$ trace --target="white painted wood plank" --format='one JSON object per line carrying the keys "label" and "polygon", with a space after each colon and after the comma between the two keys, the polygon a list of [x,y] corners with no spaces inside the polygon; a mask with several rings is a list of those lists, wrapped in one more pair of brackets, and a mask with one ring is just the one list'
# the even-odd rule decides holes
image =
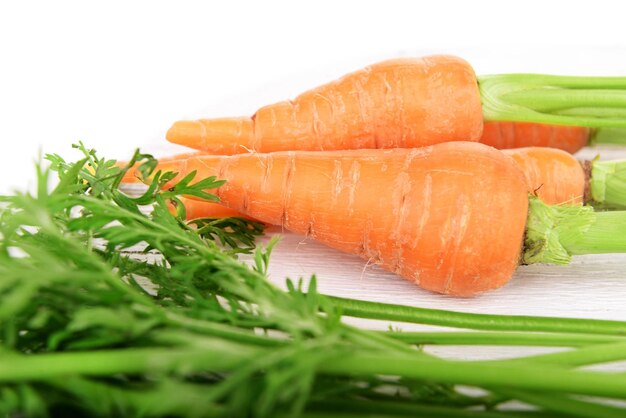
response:
{"label": "white painted wood plank", "polygon": [[415,306],[471,312],[528,315],[545,315],[626,320],[626,255],[595,255],[575,257],[573,263],[567,266],[541,265],[521,266],[507,285],[500,289],[470,298],[458,298],[436,294],[425,291],[392,273],[386,272],[376,266],[369,265],[358,257],[341,253],[317,243],[303,240],[301,236],[271,229],[267,236],[279,234],[282,238],[272,254],[270,268],[271,280],[281,286],[286,276],[295,279],[300,277],[307,278],[316,273],[320,292],[332,295]]}

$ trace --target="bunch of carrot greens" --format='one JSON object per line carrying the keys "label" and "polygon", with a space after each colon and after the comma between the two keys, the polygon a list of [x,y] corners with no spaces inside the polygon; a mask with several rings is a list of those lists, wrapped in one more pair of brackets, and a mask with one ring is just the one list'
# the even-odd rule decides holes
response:
{"label": "bunch of carrot greens", "polygon": [[[253,250],[251,241],[263,228],[250,221],[186,223],[182,213],[171,214],[169,202],[180,194],[212,199],[206,191],[221,183],[213,177],[194,182],[194,173],[164,191],[160,186],[170,181],[173,174],[157,172],[144,195],[133,198],[117,189],[126,170],[80,146],[85,158],[71,164],[56,155],[47,156],[59,182],[50,188],[51,170],[39,166],[37,192],[5,196],[0,219],[0,410],[1,416],[288,417],[420,416],[463,417],[619,417],[626,411],[618,404],[606,404],[603,398],[626,399],[626,376],[577,368],[626,358],[626,322],[573,319],[468,314],[406,307],[330,297],[316,293],[314,277],[305,290],[301,283],[288,282],[287,292],[274,287],[265,277],[271,246]],[[503,360],[483,361],[457,361],[436,357],[422,348],[429,345],[515,345],[569,347],[568,351]],[[343,324],[341,315],[427,324],[477,330],[440,333],[414,333],[369,331]],[[155,166],[151,157],[137,153],[130,164],[140,160],[147,171]],[[252,267],[237,260],[240,252],[254,252]],[[523,402],[523,410],[505,407],[515,400]],[[123,251],[140,245],[142,254]],[[467,392],[466,387],[482,389]]]}

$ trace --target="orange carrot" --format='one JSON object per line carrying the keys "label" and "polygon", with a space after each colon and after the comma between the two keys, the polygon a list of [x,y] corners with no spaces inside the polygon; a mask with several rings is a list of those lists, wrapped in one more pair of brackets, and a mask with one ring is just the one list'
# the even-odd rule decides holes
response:
{"label": "orange carrot", "polygon": [[[546,147],[564,150],[573,154],[591,142],[592,130],[586,127],[553,125],[523,122],[484,122],[482,135],[479,142],[500,149],[508,149],[528,147]],[[194,153],[178,154],[175,158],[184,158],[188,156],[194,156]],[[626,142],[626,131],[624,133],[620,142]]]}
{"label": "orange carrot", "polygon": [[498,287],[508,281],[517,264],[520,253],[528,205],[527,188],[523,174],[507,156],[492,148],[477,143],[457,142],[416,149],[362,150],[327,152],[291,152],[267,154],[244,154],[231,157],[203,156],[164,163],[161,169],[185,174],[196,169],[200,177],[215,176],[229,180],[215,192],[226,206],[270,224],[280,225],[289,230],[306,235],[339,250],[358,255],[402,276],[426,289],[457,295],[468,295]]}
{"label": "orange carrot", "polygon": [[[535,194],[547,204],[579,204],[583,202],[586,180],[585,174],[580,162],[567,152],[558,149],[541,147],[528,147],[501,151],[511,157],[523,172],[527,182],[529,193]],[[183,199],[187,210],[187,219],[194,219],[200,217],[212,217],[245,216],[240,213],[231,209],[226,209],[218,203],[188,199]],[[160,159],[158,169],[163,170],[170,168],[169,163],[193,157],[207,155],[200,153],[178,155],[168,158]],[[137,179],[139,175],[130,170],[128,176],[132,179]]]}
{"label": "orange carrot", "polygon": [[236,154],[250,151],[269,152],[288,150],[329,150],[375,148],[418,147],[448,141],[478,141],[482,134],[483,121],[514,121],[595,127],[626,127],[626,122],[623,118],[625,77],[575,77],[532,74],[513,74],[476,77],[472,68],[462,59],[450,56],[431,56],[422,58],[407,58],[385,61],[347,75],[338,80],[305,92],[291,101],[284,101],[261,108],[251,117],[207,119],[176,122],[166,134],[169,141],[214,154]]}
{"label": "orange carrot", "polygon": [[617,144],[622,145],[626,144],[626,130],[618,128],[601,128],[591,129],[584,127],[568,126],[521,122],[486,122],[480,142],[501,149],[535,146],[556,148],[572,153],[579,151],[583,147],[588,145],[611,144]]}
{"label": "orange carrot", "polygon": [[503,150],[504,153],[512,157],[524,174],[530,192],[537,195],[542,201],[548,204],[582,204],[587,180],[580,162],[567,152],[558,149],[541,147],[527,147],[522,148]]}
{"label": "orange carrot", "polygon": [[548,147],[561,149],[570,153],[574,153],[589,143],[591,129],[584,127],[550,125],[544,124],[517,122],[485,122],[484,129],[480,142],[494,147],[500,149],[505,149],[525,147]]}
{"label": "orange carrot", "polygon": [[447,56],[434,56],[418,59],[397,59],[379,63],[304,93],[292,101],[284,101],[259,109],[253,117],[210,119],[177,122],[168,131],[167,140],[214,154],[236,154],[250,151],[267,152],[286,150],[325,150],[371,148],[417,147],[445,141],[462,140],[478,141],[482,131],[482,115],[478,88],[474,71],[463,59]]}
{"label": "orange carrot", "polygon": [[[251,220],[253,219],[239,212],[216,203],[208,201],[190,199],[184,196],[179,198],[185,207],[186,211],[186,219],[190,220],[201,218],[214,218],[237,217],[242,217]],[[158,158],[159,164],[156,170],[162,169],[169,166],[173,162],[203,155],[205,153],[197,152],[190,152],[167,157]],[[137,170],[138,166],[134,166],[127,171],[122,180],[122,183],[130,184],[137,183],[144,181]],[[119,162],[115,165],[126,168],[127,162]],[[172,213],[176,213],[176,209],[173,205],[170,209]]]}
{"label": "orange carrot", "polygon": [[191,199],[186,197],[181,197],[180,200],[184,204],[186,211],[186,219],[191,220],[201,218],[214,218],[237,217],[242,217],[246,219],[252,220],[254,219],[238,211],[213,202],[200,200]]}

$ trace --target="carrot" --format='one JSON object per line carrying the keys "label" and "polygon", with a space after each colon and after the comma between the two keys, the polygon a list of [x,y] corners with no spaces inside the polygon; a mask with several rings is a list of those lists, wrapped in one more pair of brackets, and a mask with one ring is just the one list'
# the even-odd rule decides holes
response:
{"label": "carrot", "polygon": [[[382,151],[360,150],[333,152],[316,152],[260,154],[245,154],[232,157],[205,156],[170,162],[161,168],[186,173],[196,169],[201,177],[215,176],[229,180],[215,192],[225,205],[267,223],[280,225],[289,230],[306,235],[341,251],[352,253],[397,273],[427,289],[451,294],[466,295],[500,286],[511,276],[519,257],[528,203],[523,175],[502,153],[485,146],[462,142],[417,149],[398,149]],[[516,211],[502,211],[502,225],[491,222],[492,211],[502,207],[516,207]],[[493,241],[504,245],[491,246]],[[482,262],[476,263],[478,253]]]}
{"label": "carrot", "polygon": [[[606,229],[616,222],[611,213],[626,219],[621,212],[594,213],[591,207],[564,205],[548,206],[533,198],[529,212],[528,185],[523,173],[512,158],[493,148],[477,143],[455,141],[417,149],[357,150],[317,152],[284,152],[265,154],[242,154],[234,156],[202,156],[181,160],[173,160],[161,166],[162,170],[175,171],[183,175],[196,171],[200,177],[213,176],[229,180],[215,191],[223,205],[266,223],[279,225],[288,230],[308,236],[338,250],[357,255],[429,290],[453,295],[466,296],[497,288],[509,280],[521,258],[525,263],[538,262],[566,263],[572,254],[626,250],[623,240],[602,242]],[[520,253],[525,235],[524,252]]]}
{"label": "carrot", "polygon": [[586,183],[585,171],[579,161],[567,152],[558,149],[542,147],[528,147],[505,150],[501,151],[512,158],[524,174],[530,193],[537,195],[542,201],[548,204],[581,204],[584,198]]}
{"label": "carrot", "polygon": [[[549,204],[577,204],[582,203],[590,173],[586,177],[582,165],[571,154],[557,149],[540,147],[528,147],[501,151],[511,157],[523,172],[527,182],[529,192],[536,195],[545,202]],[[242,214],[217,203],[183,198],[183,202],[187,209],[187,219],[194,219],[200,217],[212,217],[243,216]],[[181,154],[159,160],[158,170],[166,170],[171,167],[170,163],[178,164],[180,160],[206,155],[200,152],[196,153]],[[127,174],[124,181],[130,183],[142,180],[135,169],[130,169]]]}
{"label": "carrot", "polygon": [[166,134],[169,141],[214,154],[236,154],[250,151],[269,152],[288,150],[327,150],[373,148],[418,147],[453,140],[478,141],[482,134],[483,119],[488,121],[499,120],[522,121],[595,127],[605,126],[626,127],[626,120],[617,116],[623,115],[626,78],[594,78],[516,74],[476,77],[470,65],[462,59],[450,56],[431,56],[422,58],[407,58],[385,61],[347,75],[338,80],[303,93],[292,101],[284,101],[261,108],[251,117],[208,119],[176,122]]}
{"label": "carrot", "polygon": [[576,126],[564,126],[522,122],[486,122],[480,142],[501,149],[528,147],[548,147],[560,149],[573,154],[586,145],[611,144],[626,144],[626,130],[617,128],[602,128],[592,129]]}
{"label": "carrot", "polygon": [[501,151],[512,157],[524,174],[530,193],[537,195],[542,201],[548,204],[567,204],[574,205],[583,203],[605,209],[626,209],[626,160],[616,160],[602,161],[597,159],[590,161],[578,161],[570,154],[564,151],[552,148],[536,147],[517,148]]}
{"label": "carrot", "polygon": [[[585,195],[586,182],[591,179],[585,177],[585,172],[581,163],[570,154],[558,149],[539,147],[527,147],[501,151],[512,158],[524,174],[527,184],[528,192],[537,196],[544,202],[550,204],[582,204]],[[218,203],[189,199],[182,199],[187,209],[187,219],[193,219],[201,217],[215,218],[233,216],[244,216],[239,212],[225,207]],[[168,163],[186,159],[180,155],[172,158],[159,160],[159,170],[168,170]]]}
{"label": "carrot", "polygon": [[[564,150],[573,154],[588,145],[607,144],[626,144],[626,130],[615,128],[592,129],[579,126],[566,126],[524,122],[484,122],[483,127],[483,132],[479,142],[500,149],[508,149],[528,147],[546,147]],[[183,158],[187,156],[193,156],[197,153],[178,154],[175,158]]]}
{"label": "carrot", "polygon": [[[582,203],[605,209],[626,209],[626,160],[616,160],[602,161],[597,159],[590,161],[579,161],[567,152],[555,148],[539,147],[526,147],[500,151],[511,157],[524,174],[529,194],[535,195],[548,204],[562,204],[577,205]],[[218,203],[182,198],[183,202],[187,208],[187,220],[203,217],[215,218],[233,216],[252,218],[234,210],[227,210]],[[203,153],[189,153],[160,159],[157,169],[162,170],[177,169],[187,158],[208,155]],[[133,166],[127,173],[125,182],[135,182],[140,180],[140,175]]]}
{"label": "carrot", "polygon": [[418,59],[399,59],[382,62],[351,74],[339,80],[304,93],[292,101],[285,101],[261,108],[253,117],[177,122],[167,133],[167,140],[216,154],[234,154],[253,150],[264,152],[296,149],[307,150],[322,150],[370,148],[417,147],[450,140],[478,140],[482,131],[482,117],[476,77],[471,67],[462,59],[446,56],[437,56]]}
{"label": "carrot", "polygon": [[247,216],[236,210],[224,206],[220,204],[207,201],[191,199],[186,197],[181,197],[180,200],[184,204],[186,211],[186,219],[191,220],[201,218],[215,218],[238,217],[242,217],[246,219],[253,220],[253,218]]}
{"label": "carrot", "polygon": [[571,153],[575,153],[583,147],[588,144],[590,138],[591,130],[585,127],[552,125],[532,123],[516,122],[486,122],[480,142],[494,147],[500,149],[506,149],[526,147],[550,147],[560,149]]}

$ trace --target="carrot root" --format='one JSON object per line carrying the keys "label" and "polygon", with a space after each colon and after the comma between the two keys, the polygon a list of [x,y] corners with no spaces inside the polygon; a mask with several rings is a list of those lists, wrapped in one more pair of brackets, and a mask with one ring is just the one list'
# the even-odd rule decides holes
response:
{"label": "carrot root", "polygon": [[494,147],[500,149],[507,149],[527,147],[548,147],[560,149],[571,153],[575,153],[589,143],[591,131],[589,128],[572,126],[563,126],[542,124],[521,122],[486,122],[480,142]]}
{"label": "carrot root", "polygon": [[255,148],[254,137],[254,127],[252,119],[244,117],[238,118],[207,119],[194,121],[178,121],[169,129],[166,135],[166,139],[171,142],[197,149],[206,150],[210,150],[212,154],[227,155],[249,152],[250,150]]}
{"label": "carrot root", "polygon": [[[511,277],[520,254],[528,201],[524,176],[511,159],[495,149],[477,143],[455,142],[417,149],[361,150],[326,152],[293,152],[266,154],[244,154],[228,157],[204,156],[169,162],[162,168],[184,174],[196,170],[200,177],[215,176],[228,181],[215,191],[224,205],[266,223],[278,225],[297,233],[304,234],[336,249],[358,255],[369,262],[396,273],[428,290],[455,295],[467,296],[501,286]],[[494,210],[501,222],[493,223]]]}
{"label": "carrot root", "polygon": [[262,107],[253,117],[209,119],[176,122],[168,131],[167,140],[214,154],[236,154],[252,150],[263,153],[290,150],[329,150],[373,148],[419,147],[452,140],[477,141],[481,136],[483,120],[475,73],[468,63],[459,58],[448,56],[433,56],[421,58],[408,58],[385,61],[347,75],[335,81],[306,92],[291,101],[285,101]]}
{"label": "carrot root", "polygon": [[586,184],[586,177],[583,168],[577,159],[567,152],[558,149],[539,147],[522,148],[502,150],[502,152],[510,156],[524,173],[529,189],[529,193],[537,196],[546,204],[564,204],[579,205],[583,203]]}

